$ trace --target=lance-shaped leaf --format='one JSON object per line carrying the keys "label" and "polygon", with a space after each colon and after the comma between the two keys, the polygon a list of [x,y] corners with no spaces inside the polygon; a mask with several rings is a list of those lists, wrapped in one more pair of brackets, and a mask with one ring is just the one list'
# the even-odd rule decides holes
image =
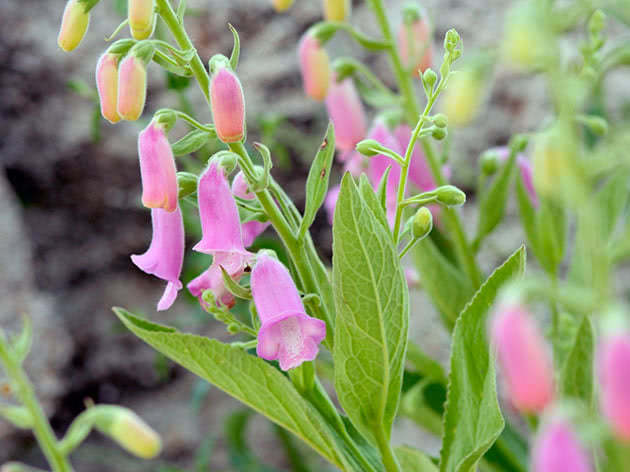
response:
{"label": "lance-shaped leaf", "polygon": [[523,275],[525,267],[525,248],[521,247],[501,266],[497,268],[481,287],[459,317],[454,328],[450,363],[451,369],[448,388],[446,408],[443,421],[444,427],[443,443],[440,455],[440,472],[468,472],[473,470],[483,455],[500,435],[505,423],[498,404],[496,389],[495,357],[489,348],[486,335],[487,323],[487,315],[500,290],[510,279]]}
{"label": "lance-shaped leaf", "polygon": [[349,173],[343,177],[333,225],[333,284],[337,314],[333,355],[335,366],[335,385],[340,403],[357,429],[372,439],[381,434],[389,440],[392,425],[399,403],[408,331],[408,291],[403,273],[391,235],[384,225],[384,216],[373,190],[367,193],[363,184],[361,194]]}
{"label": "lance-shaped leaf", "polygon": [[326,135],[314,159],[309,172],[306,184],[306,201],[304,215],[299,228],[299,239],[303,238],[306,232],[313,222],[318,211],[324,201],[328,188],[331,167],[334,155],[335,143],[335,137],[333,124],[329,122]]}
{"label": "lance-shaped leaf", "polygon": [[239,348],[225,344],[213,339],[178,332],[173,328],[159,325],[136,317],[122,308],[114,308],[114,312],[128,329],[161,353],[206,380],[281,426],[295,434],[330,462],[344,470],[353,470],[331,431],[315,408],[302,397],[293,386],[288,378],[271,365]]}
{"label": "lance-shaped leaf", "polygon": [[584,406],[591,407],[593,400],[593,379],[594,345],[594,337],[593,328],[589,316],[585,315],[580,324],[574,339],[573,345],[568,354],[561,373],[560,387],[564,395],[578,399],[584,402]]}

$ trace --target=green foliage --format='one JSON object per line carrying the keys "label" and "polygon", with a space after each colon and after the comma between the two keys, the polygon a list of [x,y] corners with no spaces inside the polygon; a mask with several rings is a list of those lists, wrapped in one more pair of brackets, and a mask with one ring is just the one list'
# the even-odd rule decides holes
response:
{"label": "green foliage", "polygon": [[593,402],[593,373],[594,351],[594,336],[592,324],[589,316],[585,315],[582,319],[574,339],[572,347],[564,363],[561,374],[560,389],[565,396],[575,398],[582,401],[586,407],[591,407]]}
{"label": "green foliage", "polygon": [[525,268],[525,248],[521,247],[501,266],[497,268],[481,287],[459,317],[454,328],[451,355],[451,366],[444,423],[443,445],[440,455],[440,472],[472,472],[483,455],[492,445],[499,436],[505,424],[497,399],[494,360],[494,355],[490,350],[486,339],[487,315],[501,288],[510,280],[523,275]]}
{"label": "green foliage", "polygon": [[436,465],[422,452],[407,446],[400,446],[395,449],[396,455],[404,472],[437,472],[438,470]]}
{"label": "green foliage", "polygon": [[369,184],[361,182],[359,190],[350,175],[346,173],[342,182],[333,225],[333,283],[337,313],[333,356],[335,364],[335,385],[339,400],[355,426],[364,434],[373,438],[382,432],[388,440],[392,424],[398,407],[407,341],[408,319],[408,293],[398,256],[381,207]]}

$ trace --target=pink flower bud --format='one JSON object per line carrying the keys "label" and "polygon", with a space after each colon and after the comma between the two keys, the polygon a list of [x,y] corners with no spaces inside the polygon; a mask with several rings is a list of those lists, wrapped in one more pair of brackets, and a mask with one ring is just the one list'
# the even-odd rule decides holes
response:
{"label": "pink flower bud", "polygon": [[169,212],[173,211],[177,208],[178,196],[178,188],[175,161],[169,142],[162,126],[153,121],[139,134],[138,143],[138,149],[143,190],[142,197],[142,204],[149,208],[162,208]]}
{"label": "pink flower bud", "polygon": [[335,143],[337,148],[341,151],[349,151],[354,150],[356,144],[360,141],[365,138],[367,128],[365,112],[362,104],[353,82],[351,78],[347,78],[338,83],[333,75],[326,98],[326,107],[330,118],[333,123],[335,132]]}
{"label": "pink flower bud", "polygon": [[263,252],[259,253],[257,261],[251,275],[251,288],[254,301],[261,324],[258,336],[257,355],[265,359],[270,360],[278,359],[281,370],[288,370],[297,367],[306,361],[314,360],[318,352],[318,347],[325,337],[326,333],[326,326],[323,321],[307,315],[296,287],[287,269],[279,262]]}
{"label": "pink flower bud", "polygon": [[330,72],[329,57],[325,49],[322,48],[317,38],[307,32],[300,41],[298,52],[301,72],[304,84],[305,91],[308,96],[315,100],[321,101],[325,98],[328,90],[330,79]]}
{"label": "pink flower bud", "polygon": [[324,12],[324,18],[328,21],[336,21],[340,22],[345,20],[349,17],[351,13],[352,5],[351,0],[323,0]]}
{"label": "pink flower bud", "polygon": [[432,59],[431,28],[426,15],[423,16],[409,25],[402,24],[398,32],[398,40],[401,59],[405,67],[412,68],[414,75],[419,76],[419,71],[423,72],[432,65]]}
{"label": "pink flower bud", "polygon": [[[251,246],[257,237],[265,231],[270,224],[270,222],[262,222],[254,220],[241,224],[241,230],[243,241],[243,245],[247,247]],[[242,172],[239,172],[235,177],[232,184],[232,193],[236,196],[245,199],[251,200],[255,198],[254,194],[250,192],[244,176]]]}
{"label": "pink flower bud", "polygon": [[157,305],[157,310],[166,310],[172,305],[177,296],[177,292],[183,287],[179,279],[182,269],[184,253],[184,231],[182,215],[178,205],[174,212],[168,212],[160,208],[151,209],[153,236],[149,248],[144,254],[131,256],[132,262],[139,268],[145,272],[167,281],[168,283],[163,295]]}
{"label": "pink flower bud", "polygon": [[143,61],[134,55],[127,55],[121,62],[119,66],[117,108],[118,113],[121,118],[130,121],[136,121],[142,114],[146,98],[147,76],[146,67]]}
{"label": "pink flower bud", "polygon": [[117,123],[120,119],[117,110],[118,76],[118,55],[105,52],[100,58],[96,67],[96,83],[99,97],[101,112],[103,117],[112,123]]}
{"label": "pink flower bud", "polygon": [[141,40],[146,39],[152,35],[155,25],[154,0],[128,0],[128,16],[129,26],[133,37],[137,40]]}
{"label": "pink flower bud", "polygon": [[285,11],[291,7],[294,2],[294,0],[272,0],[272,4],[274,9],[278,12],[282,12]]}
{"label": "pink flower bud", "polygon": [[89,23],[89,13],[86,9],[86,4],[76,0],[68,0],[62,18],[62,22],[57,41],[60,48],[67,52],[74,50],[81,42],[87,30]]}
{"label": "pink flower bud", "polygon": [[601,391],[600,400],[602,412],[612,426],[615,433],[620,439],[630,442],[630,334],[624,333],[609,336],[604,339],[598,356],[599,372],[601,384]]}
{"label": "pink flower bud", "polygon": [[554,394],[553,371],[551,359],[544,340],[534,319],[522,306],[515,304],[504,304],[497,310],[492,321],[491,336],[497,350],[498,359],[502,368],[502,374],[506,381],[511,401],[518,410],[528,412],[540,412],[552,401]]}
{"label": "pink flower bud", "polygon": [[590,472],[591,468],[588,457],[579,442],[571,428],[570,425],[560,420],[556,420],[543,428],[536,439],[533,450],[532,465],[532,472]]}
{"label": "pink flower bud", "polygon": [[[387,218],[391,227],[394,223],[397,201],[397,192],[401,169],[400,165],[395,161],[389,157],[382,154],[378,154],[369,159],[367,174],[375,189],[379,184],[381,179],[387,168],[391,167],[386,187],[386,202]],[[366,138],[375,140],[384,146],[400,154],[405,153],[398,141],[387,128],[383,122],[377,121],[374,125]]]}
{"label": "pink flower bud", "polygon": [[211,106],[215,128],[219,139],[226,143],[232,143],[241,141],[243,139],[245,130],[245,105],[243,91],[239,80],[236,75],[232,71],[225,67],[221,67],[211,78],[210,86]]}

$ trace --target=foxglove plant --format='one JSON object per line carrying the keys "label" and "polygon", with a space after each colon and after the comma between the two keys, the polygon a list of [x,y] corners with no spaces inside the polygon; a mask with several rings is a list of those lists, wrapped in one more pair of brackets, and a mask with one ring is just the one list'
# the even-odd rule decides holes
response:
{"label": "foxglove plant", "polygon": [[[365,34],[351,15],[350,1],[323,1],[324,20],[308,28],[296,48],[306,96],[324,103],[331,121],[309,169],[302,212],[272,176],[273,152],[261,142],[247,146],[245,106],[249,84],[238,79],[240,39],[233,27],[234,47],[229,58],[218,53],[205,65],[184,28],[185,1],[175,10],[170,0],[129,0],[128,23],[133,37],[114,42],[97,63],[96,80],[102,115],[110,122],[138,120],[143,115],[148,75],[155,64],[178,76],[194,78],[207,101],[206,124],[177,109],[158,109],[138,138],[143,205],[151,209],[154,233],[148,252],[131,259],[142,270],[168,282],[157,309],[169,309],[178,293],[184,255],[183,208],[197,206],[203,237],[192,249],[212,257],[207,270],[186,284],[203,308],[240,340],[231,343],[185,334],[115,308],[116,315],[128,329],[159,351],[296,435],[334,466],[343,471],[390,472],[496,470],[550,472],[630,469],[627,371],[629,366],[627,330],[599,335],[613,315],[628,312],[612,285],[617,265],[630,257],[626,212],[628,197],[623,125],[609,130],[604,117],[586,113],[600,109],[605,75],[627,59],[627,45],[604,50],[605,15],[599,10],[550,2],[520,2],[509,13],[503,38],[493,47],[470,57],[457,73],[452,69],[462,53],[462,40],[454,29],[445,33],[442,60],[437,62],[429,14],[414,1],[404,7],[402,24],[395,37],[383,0],[367,0],[380,32],[378,38]],[[449,182],[461,169],[449,160],[449,126],[462,127],[479,118],[496,65],[546,77],[553,110],[540,129],[513,136],[507,145],[482,153],[476,196],[476,230],[465,225],[458,210],[467,197]],[[142,458],[159,452],[160,440],[138,417],[119,407],[98,404],[78,417],[61,441],[54,436],[21,369],[27,335],[9,341],[0,332],[0,359],[15,384],[20,405],[0,408],[0,414],[17,425],[32,428],[54,471],[72,470],[67,457],[94,426]],[[525,245],[487,276],[479,263],[479,252],[504,219],[514,187],[524,236],[541,270],[525,270]],[[452,337],[448,370],[425,352],[425,339],[410,338],[410,287],[425,291]],[[396,90],[354,58],[329,56],[328,41],[344,33],[370,52],[388,55]],[[419,448],[392,445],[392,429],[401,415],[442,438],[439,457],[432,458]],[[72,50],[82,41],[95,0],[69,0],[58,39],[61,49]],[[332,269],[327,269],[309,232],[322,205],[333,228]],[[564,57],[563,35],[583,23],[588,25],[578,61]],[[177,171],[176,158],[191,153],[201,160],[202,175]],[[254,240],[269,226],[279,237],[278,257]],[[152,37],[158,17],[176,40],[174,44]],[[178,120],[192,129],[172,145],[168,137]],[[506,386],[505,403],[516,408],[505,416],[497,394],[497,379]],[[335,153],[344,174],[340,184],[331,181]],[[292,1],[271,1],[277,12],[290,8]],[[402,268],[406,254],[412,256],[416,271]],[[525,418],[528,429],[512,427],[519,413]],[[211,141],[223,148],[211,156],[205,145]],[[321,383],[328,379],[339,406]],[[524,434],[532,438],[531,454]]]}

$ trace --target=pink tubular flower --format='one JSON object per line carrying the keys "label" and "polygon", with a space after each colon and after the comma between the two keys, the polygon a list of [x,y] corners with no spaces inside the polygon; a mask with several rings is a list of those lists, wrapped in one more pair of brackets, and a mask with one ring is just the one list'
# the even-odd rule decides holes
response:
{"label": "pink tubular flower", "polygon": [[103,117],[112,123],[118,122],[120,117],[117,111],[118,72],[118,55],[105,52],[100,58],[96,67],[96,83],[99,97],[101,113]]}
{"label": "pink tubular flower", "polygon": [[320,101],[326,97],[330,81],[330,74],[329,57],[325,49],[322,48],[317,38],[307,32],[300,41],[298,52],[300,67],[306,94],[315,100]]}
{"label": "pink tubular flower", "polygon": [[122,119],[133,121],[137,120],[142,114],[144,107],[146,98],[147,76],[146,67],[143,61],[134,55],[130,54],[123,59],[119,66],[118,85],[117,108],[118,113]]}
{"label": "pink tubular flower", "polygon": [[137,40],[147,39],[153,32],[155,24],[154,1],[156,0],[128,0],[128,16],[129,26],[133,37]]}
{"label": "pink tubular flower", "polygon": [[215,126],[218,137],[225,143],[234,143],[242,140],[244,136],[245,124],[245,105],[243,91],[239,80],[233,72],[225,67],[221,67],[211,78],[209,91],[211,98],[211,107]]}
{"label": "pink tubular flower", "polygon": [[226,178],[216,161],[212,161],[208,167],[200,177],[198,185],[198,201],[202,230],[202,240],[195,246],[193,250],[213,255],[213,262],[209,269],[188,284],[187,288],[195,296],[200,297],[206,289],[212,290],[217,300],[230,307],[234,303],[234,299],[224,287],[220,267],[224,268],[233,279],[238,280],[247,270],[254,257],[252,253],[245,250],[242,238],[238,210]]}
{"label": "pink tubular flower", "polygon": [[[394,224],[394,221],[396,209],[398,185],[400,177],[401,168],[399,164],[388,156],[378,154],[369,159],[367,174],[374,187],[378,186],[383,175],[387,168],[391,166],[386,188],[386,202],[387,216],[390,226]],[[404,153],[397,140],[391,133],[383,122],[377,121],[372,128],[368,135],[368,139],[372,139],[392,150],[400,154]]]}
{"label": "pink tubular flower", "polygon": [[604,339],[598,356],[599,372],[601,383],[601,391],[600,400],[602,412],[612,426],[614,433],[622,440],[630,442],[630,333],[610,335]]}
{"label": "pink tubular flower", "polygon": [[336,147],[341,151],[345,152],[354,150],[356,144],[365,137],[366,131],[366,118],[364,109],[353,82],[351,78],[347,78],[338,83],[333,75],[325,101],[328,114],[334,126]]}
{"label": "pink tubular flower", "polygon": [[153,121],[139,134],[138,147],[143,190],[142,199],[143,205],[149,208],[161,208],[170,212],[176,210],[178,198],[178,188],[175,163],[172,150],[162,126]]}
{"label": "pink tubular flower", "polygon": [[583,449],[571,428],[566,422],[556,419],[550,424],[544,427],[536,439],[533,450],[532,465],[532,472],[589,472],[592,470],[586,453]]}
{"label": "pink tubular flower", "polygon": [[[247,247],[251,246],[257,237],[265,231],[270,224],[270,222],[262,222],[254,220],[241,224],[241,230],[243,241],[243,245]],[[250,192],[244,176],[242,172],[239,172],[235,177],[232,183],[232,193],[236,196],[244,199],[251,200],[255,198],[254,194]]]}
{"label": "pink tubular flower", "polygon": [[402,24],[398,32],[398,40],[400,53],[402,61],[405,67],[409,68],[413,68],[414,75],[419,76],[419,71],[423,72],[432,65],[432,61],[431,28],[428,22],[426,15],[421,15],[423,16],[409,25]]}
{"label": "pink tubular flower", "polygon": [[320,320],[307,315],[296,287],[287,269],[279,262],[263,252],[259,253],[257,261],[251,276],[251,286],[254,302],[261,322],[261,326],[258,336],[257,355],[265,359],[270,360],[278,359],[281,370],[288,370],[297,367],[306,361],[312,361],[318,353],[318,346],[326,336],[326,324]]}
{"label": "pink tubular flower", "polygon": [[81,42],[87,30],[89,23],[89,12],[85,10],[86,4],[76,0],[68,0],[63,14],[62,21],[57,41],[60,48],[67,52],[74,50]]}
{"label": "pink tubular flower", "polygon": [[497,311],[492,321],[491,336],[496,348],[503,375],[506,381],[511,401],[518,410],[528,412],[540,412],[552,401],[554,394],[553,372],[552,363],[544,340],[535,321],[522,305],[514,304],[503,304]]}
{"label": "pink tubular flower", "polygon": [[169,309],[175,300],[178,291],[183,287],[179,279],[182,269],[184,253],[184,231],[182,215],[178,205],[174,212],[168,212],[159,208],[152,209],[151,213],[153,229],[153,236],[149,248],[144,254],[131,256],[132,263],[145,272],[167,281],[168,283],[163,295],[156,306],[159,311]]}

